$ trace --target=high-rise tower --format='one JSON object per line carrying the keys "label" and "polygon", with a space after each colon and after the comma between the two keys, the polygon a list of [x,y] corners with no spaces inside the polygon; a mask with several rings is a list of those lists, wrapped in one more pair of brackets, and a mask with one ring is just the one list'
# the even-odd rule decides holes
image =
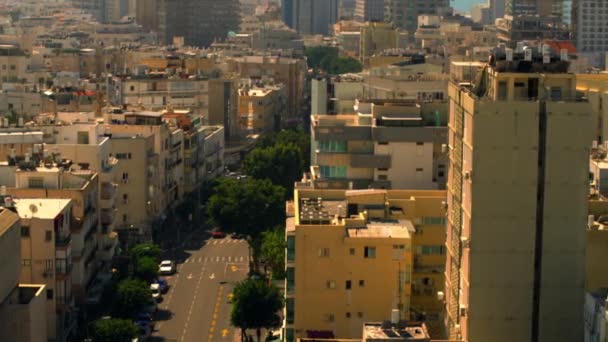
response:
{"label": "high-rise tower", "polygon": [[576,97],[576,79],[574,74],[567,73],[568,63],[548,54],[532,53],[527,48],[521,54],[509,50],[496,52],[473,86],[469,83],[452,82],[449,87],[450,108],[449,139],[450,161],[446,207],[448,219],[447,236],[446,293],[447,325],[451,339],[457,338],[468,342],[537,341],[580,341],[583,335],[584,273],[585,231],[587,216],[588,158],[591,141],[591,109],[587,102]]}

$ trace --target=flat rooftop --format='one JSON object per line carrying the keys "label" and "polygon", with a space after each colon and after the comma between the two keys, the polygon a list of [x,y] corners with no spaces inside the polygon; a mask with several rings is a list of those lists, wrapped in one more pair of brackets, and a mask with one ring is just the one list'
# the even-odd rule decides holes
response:
{"label": "flat rooftop", "polygon": [[400,220],[396,222],[381,222],[373,221],[367,224],[366,228],[351,228],[347,229],[347,234],[349,238],[399,238],[408,239],[412,236],[409,234],[415,232],[415,228],[411,221],[407,220]]}
{"label": "flat rooftop", "polygon": [[425,323],[414,323],[392,324],[389,322],[384,323],[380,322],[371,322],[369,323],[365,323],[363,327],[363,341],[430,341],[430,337],[424,324]]}
{"label": "flat rooftop", "polygon": [[71,199],[60,199],[38,198],[34,198],[32,199],[14,199],[15,207],[18,213],[21,218],[30,218],[53,219],[70,204]]}

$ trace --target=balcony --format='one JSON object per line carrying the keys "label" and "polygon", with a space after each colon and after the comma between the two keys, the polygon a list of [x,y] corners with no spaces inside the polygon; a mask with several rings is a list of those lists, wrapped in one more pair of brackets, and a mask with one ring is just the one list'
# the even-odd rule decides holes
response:
{"label": "balcony", "polygon": [[110,182],[104,182],[101,184],[100,199],[101,197],[100,206],[103,208],[111,208],[114,206],[115,202],[117,184]]}
{"label": "balcony", "polygon": [[56,236],[55,243],[55,245],[57,249],[66,249],[70,246],[71,242],[71,235],[70,233],[64,234],[66,233],[61,233]]}
{"label": "balcony", "polygon": [[115,215],[115,210],[110,208],[103,208],[105,209],[101,209],[100,214],[101,223],[104,225],[110,225],[113,223]]}
{"label": "balcony", "polygon": [[118,163],[118,159],[114,157],[108,157],[108,158],[102,161],[102,171],[105,173],[111,173],[114,169],[114,168]]}
{"label": "balcony", "polygon": [[350,158],[350,166],[356,168],[382,168],[387,169],[391,167],[391,155],[376,155],[356,154],[352,154]]}
{"label": "balcony", "polygon": [[112,260],[115,254],[118,243],[118,235],[115,231],[110,233],[102,238],[102,242],[98,251],[98,258],[104,261],[108,261]]}
{"label": "balcony", "polygon": [[71,263],[67,265],[65,265],[57,264],[56,267],[55,271],[57,278],[66,277],[71,273],[73,266],[73,264]]}

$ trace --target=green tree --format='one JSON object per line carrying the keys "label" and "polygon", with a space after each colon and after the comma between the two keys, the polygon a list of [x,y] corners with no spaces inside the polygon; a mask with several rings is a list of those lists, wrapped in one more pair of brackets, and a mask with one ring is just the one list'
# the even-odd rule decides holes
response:
{"label": "green tree", "polygon": [[262,180],[256,179],[237,180],[230,178],[221,178],[216,181],[213,193],[208,202],[209,224],[220,226],[225,232],[235,232],[247,236],[252,253],[254,264],[256,268],[261,244],[261,235],[263,231],[283,223],[285,219],[285,189],[266,179]]}
{"label": "green tree", "polygon": [[145,280],[146,282],[150,282],[155,279],[158,275],[158,264],[157,260],[152,257],[148,256],[143,256],[135,260],[135,275],[139,278]]}
{"label": "green tree", "polygon": [[153,259],[157,262],[159,261],[161,256],[162,252],[161,248],[157,245],[152,243],[143,243],[137,245],[130,249],[129,254],[134,261],[142,257],[149,257]]}
{"label": "green tree", "polygon": [[261,329],[271,329],[281,327],[281,319],[278,312],[283,309],[284,305],[283,297],[277,287],[273,285],[269,286],[263,281],[248,279],[236,284],[234,291],[233,304],[231,312],[231,324],[241,329],[242,335],[247,336],[246,329],[256,329],[257,341],[261,341]]}
{"label": "green tree", "polygon": [[93,342],[131,342],[133,338],[137,336],[138,330],[137,326],[132,321],[125,319],[117,319],[114,318],[110,319],[101,319],[94,322],[93,327]]}
{"label": "green tree", "polygon": [[270,267],[272,274],[272,279],[283,279],[285,275],[285,249],[286,247],[284,230],[278,227],[272,230],[262,233],[262,238],[261,255],[264,260],[266,265]]}
{"label": "green tree", "polygon": [[301,179],[303,159],[302,153],[296,145],[291,144],[287,145],[278,144],[274,146],[265,148],[256,148],[248,154],[243,163],[243,171],[247,174],[258,179],[269,179],[274,184],[279,185],[286,189],[288,195],[293,193],[294,182]]}
{"label": "green tree", "polygon": [[280,145],[287,145],[292,144],[298,147],[302,156],[302,171],[304,172],[308,171],[310,164],[310,149],[311,145],[310,140],[310,136],[306,132],[297,130],[286,129],[277,133],[265,135],[259,140],[257,146],[262,148]]}
{"label": "green tree", "polygon": [[118,317],[131,317],[144,307],[151,299],[151,292],[148,285],[144,280],[138,279],[127,279],[119,282],[117,289],[114,311],[114,315]]}
{"label": "green tree", "polygon": [[317,70],[324,71],[329,74],[337,75],[339,74],[359,72],[363,70],[361,63],[356,59],[349,57],[340,57],[338,49],[333,47],[318,46],[320,47],[310,47],[305,50],[305,54],[307,58],[308,66]]}

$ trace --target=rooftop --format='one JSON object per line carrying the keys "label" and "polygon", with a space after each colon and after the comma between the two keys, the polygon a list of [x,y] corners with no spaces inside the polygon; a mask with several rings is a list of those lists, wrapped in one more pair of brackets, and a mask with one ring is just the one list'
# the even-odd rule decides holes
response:
{"label": "rooftop", "polygon": [[21,218],[28,218],[53,219],[68,206],[72,199],[60,199],[38,198],[34,198],[32,199],[14,199],[14,203],[18,213]]}
{"label": "rooftop", "polygon": [[393,324],[389,321],[385,322],[374,322],[364,323],[363,330],[363,341],[430,341],[430,337],[424,324],[425,323],[409,322],[411,323],[401,322],[397,324]]}
{"label": "rooftop", "polygon": [[348,237],[353,238],[401,238],[406,239],[410,238],[410,232],[415,232],[415,228],[411,221],[407,220],[400,220],[395,222],[389,221],[377,221],[368,223],[366,228],[351,228],[347,230]]}

